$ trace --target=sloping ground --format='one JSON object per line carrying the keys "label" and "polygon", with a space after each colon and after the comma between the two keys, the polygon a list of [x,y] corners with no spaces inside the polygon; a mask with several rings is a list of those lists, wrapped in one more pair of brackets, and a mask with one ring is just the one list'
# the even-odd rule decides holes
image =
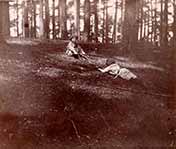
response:
{"label": "sloping ground", "polygon": [[94,53],[89,63],[85,61],[79,61],[64,55],[63,50],[64,45],[54,44],[37,44],[31,44],[16,45],[12,43],[8,45],[1,45],[0,49],[0,81],[1,85],[0,92],[0,149],[6,148],[7,149],[31,149],[35,148],[39,149],[78,148],[111,148],[124,147],[122,148],[134,147],[138,148],[143,147],[166,147],[173,146],[175,137],[174,132],[175,128],[170,123],[170,114],[167,105],[169,99],[173,98],[174,90],[170,74],[161,66],[154,65],[149,62],[144,63],[130,60],[122,57],[115,57],[121,65],[130,68],[138,77],[140,81],[126,81],[119,78],[115,79],[107,74],[102,74],[97,71],[97,66],[103,67],[106,57],[105,55],[100,57],[98,54]]}

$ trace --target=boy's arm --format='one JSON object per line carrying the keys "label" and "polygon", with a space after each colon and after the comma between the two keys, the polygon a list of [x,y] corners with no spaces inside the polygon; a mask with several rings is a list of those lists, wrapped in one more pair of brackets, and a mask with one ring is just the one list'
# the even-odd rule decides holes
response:
{"label": "boy's arm", "polygon": [[71,43],[70,42],[67,46],[67,49],[73,53],[74,54],[78,54],[75,49],[73,44]]}
{"label": "boy's arm", "polygon": [[108,72],[111,68],[111,65],[103,69],[99,68],[97,69],[100,71],[104,73]]}
{"label": "boy's arm", "polygon": [[77,46],[77,47],[79,51],[79,53],[85,55],[86,54],[80,45]]}
{"label": "boy's arm", "polygon": [[107,72],[108,72],[115,69],[120,69],[120,67],[116,64],[112,64],[103,69],[99,69],[100,71],[104,73]]}

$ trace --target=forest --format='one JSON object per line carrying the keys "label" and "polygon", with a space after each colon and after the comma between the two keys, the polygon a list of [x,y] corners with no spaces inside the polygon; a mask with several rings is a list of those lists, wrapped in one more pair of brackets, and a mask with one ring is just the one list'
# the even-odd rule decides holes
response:
{"label": "forest", "polygon": [[10,35],[17,37],[57,39],[67,39],[73,35],[77,35],[81,41],[90,41],[104,43],[117,43],[122,42],[130,48],[133,48],[133,45],[139,41],[149,42],[157,46],[175,46],[174,44],[176,40],[176,4],[175,0],[105,0],[33,0],[17,0],[10,2],[9,8],[10,18]]}
{"label": "forest", "polygon": [[[138,148],[176,148],[176,71],[175,67],[176,57],[176,0],[0,0],[0,116],[0,149],[95,149]],[[74,44],[74,48],[80,48],[84,59],[67,54],[69,43]],[[124,79],[120,73],[121,69],[126,70],[134,75],[132,79]],[[116,75],[105,71],[109,64],[116,65]],[[73,41],[73,37],[78,37],[78,41]]]}

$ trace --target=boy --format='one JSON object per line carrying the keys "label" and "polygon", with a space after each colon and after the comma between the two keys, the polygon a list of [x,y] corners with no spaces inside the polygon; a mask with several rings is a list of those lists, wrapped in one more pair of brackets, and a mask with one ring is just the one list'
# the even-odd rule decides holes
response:
{"label": "boy", "polygon": [[106,64],[108,65],[107,67],[103,69],[99,68],[98,70],[102,72],[103,73],[108,73],[115,76],[114,78],[117,78],[118,76],[122,78],[123,79],[127,80],[136,79],[137,77],[136,75],[131,72],[131,71],[126,68],[120,68],[120,67],[116,62],[112,60],[109,62],[109,60],[106,60]]}
{"label": "boy", "polygon": [[77,59],[83,59],[81,58],[88,60],[87,56],[85,52],[83,50],[79,45],[77,42],[78,37],[77,36],[73,36],[70,40],[70,41],[67,46],[66,49],[66,53],[68,56],[72,56]]}

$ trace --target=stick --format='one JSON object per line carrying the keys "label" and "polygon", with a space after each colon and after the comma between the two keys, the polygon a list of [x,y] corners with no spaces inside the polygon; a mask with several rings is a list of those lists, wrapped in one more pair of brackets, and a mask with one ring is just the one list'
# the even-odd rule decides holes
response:
{"label": "stick", "polygon": [[79,134],[78,130],[73,120],[71,118],[70,120],[75,131],[77,137],[80,143],[82,143],[80,138],[81,138]]}
{"label": "stick", "polygon": [[100,110],[98,110],[98,112],[103,120],[108,129],[109,132],[110,130],[110,126],[108,122],[106,120],[104,116]]}

